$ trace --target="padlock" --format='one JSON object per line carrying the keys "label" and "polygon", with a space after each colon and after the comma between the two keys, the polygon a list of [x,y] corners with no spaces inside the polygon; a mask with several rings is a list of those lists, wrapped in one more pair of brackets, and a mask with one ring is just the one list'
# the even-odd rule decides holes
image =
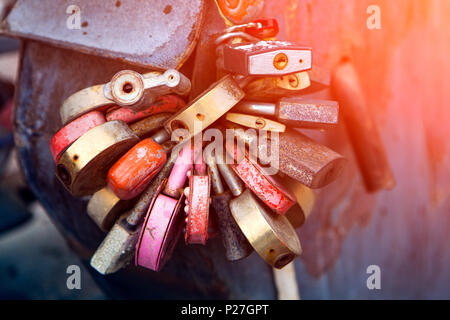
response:
{"label": "padlock", "polygon": [[235,113],[230,112],[226,114],[226,120],[236,123],[243,126],[257,129],[262,130],[280,132],[284,132],[287,127],[283,124],[279,123],[275,121],[258,116],[248,115],[249,114]]}
{"label": "padlock", "polygon": [[175,160],[175,156],[170,156],[167,162],[157,175],[153,179],[148,187],[139,197],[135,205],[129,210],[124,213],[113,226],[92,257],[89,264],[101,274],[108,274],[116,272],[132,259],[134,254],[140,231],[149,206],[162,182],[168,177],[174,165]]}
{"label": "padlock", "polygon": [[255,151],[259,153],[251,155],[256,158],[262,154],[270,158],[272,157],[271,150],[278,150],[278,161],[271,162],[271,165],[283,173],[300,182],[310,188],[314,189],[323,187],[334,181],[342,172],[347,162],[343,156],[325,146],[321,145],[304,135],[294,130],[288,129],[283,133],[278,133],[278,139],[268,139],[267,143],[259,143],[257,135],[250,134],[241,127],[233,123],[225,122],[225,129],[233,130],[236,138],[246,144],[258,146]]}
{"label": "padlock", "polygon": [[[205,158],[211,174],[212,187],[214,194],[211,198],[211,204],[212,204],[224,247],[226,252],[226,257],[228,261],[235,261],[240,260],[250,255],[253,251],[253,249],[234,219],[229,208],[229,204],[233,196],[239,196],[245,189],[243,182],[239,179],[230,167],[221,159],[221,168],[220,173],[225,177],[230,190],[225,191],[219,172],[217,161],[215,155],[207,154]],[[233,189],[233,194],[229,191]]]}
{"label": "padlock", "polygon": [[280,269],[302,253],[300,242],[294,229],[285,216],[278,215],[268,211],[260,201],[247,189],[238,197],[230,201],[230,210],[235,220],[246,237],[255,250],[264,260],[275,268]]}
{"label": "padlock", "polygon": [[229,74],[210,86],[211,87],[193,101],[184,109],[178,112],[166,122],[165,127],[170,134],[177,129],[187,129],[187,134],[179,137],[180,141],[185,141],[199,133],[217,120],[228,111],[244,97],[244,93],[238,83],[234,80]]}
{"label": "padlock", "polygon": [[107,121],[117,120],[121,120],[129,124],[154,115],[164,113],[174,113],[184,108],[185,104],[184,100],[179,97],[175,95],[167,95],[160,97],[149,106],[142,110],[134,110],[127,108],[118,108],[108,112],[107,111],[106,118]]}
{"label": "padlock", "polygon": [[60,157],[61,153],[65,150],[74,142],[85,133],[91,129],[105,122],[105,118],[102,113],[97,111],[93,111],[82,116],[76,119],[65,126],[56,133],[52,138],[50,142],[50,150],[55,163],[57,163]]}
{"label": "padlock", "polygon": [[311,67],[312,54],[310,48],[303,47],[293,43],[285,41],[260,41],[255,43],[239,43],[226,45],[223,49],[223,69],[230,73],[234,73],[246,76],[274,76],[285,75],[309,70]]}
{"label": "padlock", "polygon": [[142,75],[134,71],[128,70],[124,70],[119,72],[114,75],[111,81],[105,84],[89,87],[75,93],[65,100],[60,110],[60,115],[63,125],[86,113],[97,109],[104,110],[114,105],[125,107],[135,110],[140,110],[152,103],[157,97],[173,93],[183,96],[188,94],[190,90],[190,80],[176,70],[170,69],[163,73],[159,72],[152,72]]}
{"label": "padlock", "polygon": [[185,244],[200,244],[205,245],[208,237],[209,214],[211,179],[205,163],[203,161],[203,157],[200,156],[190,173],[189,180],[188,209],[188,214],[186,219]]}
{"label": "padlock", "polygon": [[121,214],[132,206],[134,202],[133,201],[121,200],[109,187],[105,187],[93,194],[88,203],[87,208],[87,212],[91,219],[98,225],[101,230],[106,232],[110,230],[113,225]]}
{"label": "padlock", "polygon": [[234,171],[245,184],[257,196],[271,209],[278,214],[282,215],[286,213],[296,202],[294,195],[281,184],[278,178],[274,175],[268,175],[263,167],[259,166],[255,161],[251,160],[248,154],[242,155],[246,151],[239,150],[239,146],[233,146],[234,143],[226,142],[227,151],[239,163],[231,165]]}
{"label": "padlock", "polygon": [[140,140],[129,128],[123,121],[110,121],[95,127],[87,132],[79,138],[68,148],[64,151],[59,160],[56,167],[56,174],[58,178],[69,191],[75,196],[83,196],[91,194],[106,186],[106,176],[111,165],[128,150]]}
{"label": "padlock", "polygon": [[129,125],[130,128],[139,138],[144,139],[146,138],[157,129],[163,126],[166,121],[172,116],[172,113],[160,113],[155,115],[154,115],[141,120]]}
{"label": "padlock", "polygon": [[217,0],[216,3],[221,13],[225,18],[233,23],[240,24],[254,20],[256,17],[260,16],[264,6],[264,0]]}
{"label": "padlock", "polygon": [[[148,268],[158,272],[169,258],[178,238],[183,230],[183,216],[179,214],[184,198],[184,193],[181,191],[185,183],[188,171],[192,169],[194,159],[194,149],[190,143],[185,143],[176,160],[172,170],[168,178],[162,182],[149,207],[136,247],[136,253],[135,264]],[[170,194],[166,194],[168,190]]]}
{"label": "padlock", "polygon": [[141,141],[132,148],[119,159],[110,169],[108,173],[107,180],[108,187],[122,200],[128,200],[133,198],[140,194],[148,185],[153,177],[157,174],[167,160],[167,156],[163,148],[157,143],[150,138]]}
{"label": "padlock", "polygon": [[300,96],[294,96],[290,97],[282,97],[276,104],[263,102],[247,101],[240,102],[234,107],[233,111],[259,115],[262,116],[274,116],[278,121],[291,126],[305,128],[318,128],[322,129],[334,126],[338,124],[339,106],[336,101],[309,99],[304,99]]}
{"label": "padlock", "polygon": [[246,100],[268,101],[266,100],[272,101],[287,96],[300,93],[303,90],[309,87],[311,83],[308,72],[300,72],[291,74],[273,77],[269,77],[257,78],[248,83],[244,89],[246,93]]}
{"label": "padlock", "polygon": [[297,201],[297,203],[286,212],[285,216],[293,226],[295,229],[302,227],[306,220],[309,216],[314,206],[315,202],[315,195],[313,190],[309,188],[297,181],[287,176],[283,176],[283,183],[294,195]]}

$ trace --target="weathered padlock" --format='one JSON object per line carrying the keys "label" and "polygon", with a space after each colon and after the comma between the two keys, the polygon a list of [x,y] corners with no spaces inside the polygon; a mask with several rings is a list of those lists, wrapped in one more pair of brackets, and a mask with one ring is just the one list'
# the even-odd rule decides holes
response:
{"label": "weathered padlock", "polygon": [[311,49],[286,41],[261,41],[254,43],[239,43],[226,45],[223,49],[223,67],[227,72],[239,74],[245,76],[270,76],[285,75],[305,71],[311,69],[311,62],[312,58]]}
{"label": "weathered padlock", "polygon": [[139,110],[152,103],[157,97],[173,93],[183,96],[188,94],[190,90],[190,80],[176,70],[170,69],[163,73],[159,72],[152,72],[142,75],[134,71],[128,70],[124,70],[119,72],[114,75],[111,81],[105,84],[89,87],[77,92],[66,99],[63,104],[60,110],[60,115],[63,125],[86,113],[98,109],[103,110],[114,105],[125,107],[136,110]]}
{"label": "weathered padlock", "polygon": [[249,155],[244,153],[245,151],[239,149],[239,146],[233,146],[233,143],[227,142],[227,152],[229,152],[238,163],[232,165],[234,172],[238,175],[248,188],[252,190],[254,194],[260,198],[268,207],[278,214],[282,215],[286,213],[296,202],[294,195],[281,184],[275,175],[268,175],[263,167],[259,166],[255,161],[251,160]]}
{"label": "weathered padlock", "polygon": [[176,156],[170,156],[167,162],[157,175],[153,179],[148,187],[139,197],[135,205],[129,210],[123,213],[102,242],[91,259],[90,263],[92,267],[102,274],[109,274],[115,272],[121,268],[133,258],[140,231],[149,206],[162,182],[168,177],[172,170]]}
{"label": "weathered padlock", "polygon": [[165,127],[170,134],[177,129],[187,129],[186,135],[180,137],[180,141],[186,141],[200,132],[217,120],[242,99],[245,95],[240,86],[229,74],[215,83],[210,86],[211,87],[193,101],[184,109],[178,112],[166,122]]}
{"label": "weathered padlock", "polygon": [[154,115],[164,113],[174,113],[182,109],[185,105],[184,100],[179,97],[175,95],[168,95],[160,97],[155,101],[144,109],[142,110],[134,110],[127,108],[118,108],[111,111],[106,114],[106,121],[121,120],[127,123],[133,123],[142,119],[147,118]]}
{"label": "weathered padlock", "polygon": [[285,131],[286,127],[285,125],[269,119],[264,118],[260,116],[255,116],[246,114],[230,112],[226,114],[226,120],[230,121],[243,126],[261,130],[281,132]]}
{"label": "weathered padlock", "polygon": [[302,251],[299,239],[294,229],[285,216],[278,215],[268,211],[260,201],[247,189],[238,197],[230,201],[230,209],[235,220],[246,237],[252,246],[265,261],[274,267],[280,269],[293,260],[296,256],[300,255]]}
{"label": "weathered padlock", "polygon": [[128,200],[133,198],[140,194],[148,185],[153,177],[158,173],[166,161],[167,156],[163,148],[150,137],[141,141],[122,156],[110,169],[108,173],[107,180],[108,187],[122,200]]}
{"label": "weathered padlock", "polygon": [[93,194],[88,203],[87,208],[87,213],[91,218],[99,227],[103,231],[109,231],[118,218],[124,211],[128,209],[132,206],[134,202],[129,200],[121,200],[109,187],[105,187]]}
{"label": "weathered padlock", "polygon": [[110,121],[95,127],[87,132],[79,138],[68,148],[64,151],[59,160],[56,167],[56,174],[58,178],[69,191],[75,196],[83,196],[91,194],[97,191],[106,185],[106,176],[111,165],[128,150],[140,140],[129,128],[123,121]]}
{"label": "weathered padlock", "polygon": [[[272,150],[276,150],[278,154],[278,161],[271,162],[271,165],[283,173],[300,182],[310,188],[314,189],[323,187],[332,182],[342,173],[347,161],[343,156],[325,146],[321,145],[304,135],[294,130],[288,129],[283,133],[278,133],[278,139],[273,139],[269,137],[267,143],[260,143],[257,134],[251,134],[238,125],[226,121],[225,127],[232,130],[237,139],[243,143],[257,146],[252,156],[256,158],[263,154],[268,158],[272,157]],[[253,148],[249,148],[251,152]]]}
{"label": "weathered padlock", "polygon": [[299,228],[303,225],[310,214],[314,206],[315,200],[315,195],[313,190],[309,188],[297,181],[287,176],[283,176],[283,183],[294,195],[297,201],[297,203],[287,211],[285,215],[294,228]]}
{"label": "weathered padlock", "polygon": [[85,133],[91,129],[105,122],[105,118],[102,113],[97,111],[93,111],[86,114],[76,119],[69,123],[57,132],[52,138],[50,142],[50,150],[55,163],[57,163],[60,157],[61,153],[65,150],[74,142]]}
{"label": "weathered padlock", "polygon": [[139,240],[136,247],[136,255],[135,264],[139,265],[158,272],[169,258],[178,238],[183,230],[183,216],[179,214],[181,208],[184,200],[184,193],[182,192],[187,176],[187,172],[192,169],[194,158],[194,148],[187,142],[183,147],[167,180],[163,181],[157,191],[149,207],[146,218],[140,233]]}
{"label": "weathered padlock", "polygon": [[[250,255],[254,250],[240,229],[233,217],[230,210],[229,204],[233,196],[239,196],[245,189],[243,182],[239,179],[230,167],[223,161],[223,157],[219,160],[221,168],[219,175],[218,163],[215,157],[219,155],[206,154],[205,158],[211,174],[212,187],[214,194],[211,198],[211,203],[213,207],[223,244],[225,248],[227,260],[232,261],[240,260]],[[225,191],[224,186],[220,177],[220,173],[224,178],[230,190]],[[229,191],[233,189],[233,194]]]}
{"label": "weathered padlock", "polygon": [[[136,122],[129,125],[130,129],[141,139],[145,139],[157,129],[163,127],[164,123],[172,116],[172,113],[161,113],[148,117]],[[168,137],[168,132],[167,135]]]}
{"label": "weathered padlock", "polygon": [[234,107],[233,111],[259,115],[262,116],[274,116],[278,121],[295,127],[312,128],[325,128],[336,125],[338,124],[339,106],[336,101],[309,99],[304,99],[300,96],[293,96],[281,98],[276,104],[263,102],[245,101],[241,102]]}
{"label": "weathered padlock", "polygon": [[208,238],[209,214],[210,197],[211,179],[205,163],[203,161],[203,157],[200,156],[190,173],[189,178],[188,210],[188,214],[186,219],[185,240],[186,244],[200,244],[205,245]]}
{"label": "weathered padlock", "polygon": [[291,74],[273,77],[269,77],[257,78],[251,81],[245,86],[244,90],[246,93],[246,100],[268,101],[266,100],[272,101],[287,96],[300,93],[303,90],[309,87],[311,83],[308,72],[299,72]]}

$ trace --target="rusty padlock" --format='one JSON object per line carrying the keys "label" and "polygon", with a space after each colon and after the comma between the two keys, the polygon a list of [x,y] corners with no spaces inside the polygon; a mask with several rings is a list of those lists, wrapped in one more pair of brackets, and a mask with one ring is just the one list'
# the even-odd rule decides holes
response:
{"label": "rusty padlock", "polygon": [[178,238],[183,230],[183,216],[179,214],[184,198],[183,187],[187,178],[187,172],[192,169],[194,160],[194,149],[190,143],[185,143],[167,180],[163,181],[157,191],[149,207],[146,218],[140,233],[139,240],[136,247],[136,255],[135,264],[139,265],[158,272],[169,258]]}
{"label": "rusty padlock", "polygon": [[185,135],[179,137],[181,141],[186,141],[200,132],[209,126],[223,115],[242,99],[245,95],[240,86],[232,76],[227,75],[212,85],[203,93],[193,101],[184,109],[178,112],[167,121],[165,125],[166,130],[171,133],[177,129],[183,129],[187,130]]}
{"label": "rusty padlock", "polygon": [[271,209],[278,214],[282,215],[286,213],[296,202],[294,195],[280,183],[279,179],[274,175],[269,175],[264,171],[266,170],[255,162],[244,150],[240,150],[239,146],[235,145],[229,141],[227,141],[226,146],[227,151],[237,162],[237,164],[232,164],[232,168],[249,189],[257,196]]}
{"label": "rusty padlock", "polygon": [[91,194],[106,186],[106,176],[111,165],[128,150],[140,140],[129,128],[123,121],[112,121],[104,123],[89,130],[79,138],[69,147],[64,151],[59,160],[56,167],[56,174],[58,178],[69,191],[75,196],[83,196]]}
{"label": "rusty padlock", "polygon": [[118,108],[106,113],[106,121],[121,120],[127,123],[133,123],[145,118],[158,114],[165,113],[174,113],[180,110],[185,106],[185,101],[178,96],[174,95],[168,95],[160,97],[155,101],[144,109],[142,110],[135,110],[127,108]]}
{"label": "rusty padlock", "polygon": [[224,46],[223,51],[223,69],[231,73],[239,74],[245,76],[275,76],[284,75],[310,70],[312,57],[311,49],[286,41],[260,41],[251,43],[237,43]]}
{"label": "rusty padlock", "polygon": [[173,93],[183,96],[188,94],[190,90],[190,80],[176,70],[170,69],[163,73],[159,72],[151,72],[143,75],[131,70],[124,70],[119,72],[114,75],[111,81],[105,84],[89,87],[75,93],[66,99],[60,109],[60,115],[63,125],[88,112],[99,109],[104,110],[114,105],[125,107],[135,110],[140,110],[152,103],[157,97]]}
{"label": "rusty padlock", "polygon": [[285,125],[269,119],[264,118],[260,116],[255,116],[246,114],[230,112],[226,114],[226,120],[243,126],[261,130],[280,132],[284,132],[286,128]]}
{"label": "rusty padlock", "polygon": [[186,244],[200,244],[205,245],[208,238],[209,214],[210,198],[211,178],[203,159],[202,155],[199,156],[195,164],[190,172],[189,179],[189,192],[187,196],[188,206],[188,213],[186,219],[185,240]]}
{"label": "rusty padlock", "polygon": [[[164,123],[172,116],[172,113],[160,113],[143,119],[129,125],[130,128],[139,138],[144,139],[146,138],[156,130],[159,128],[163,127]],[[168,138],[164,140],[164,142],[170,139]],[[165,135],[168,137],[168,133]]]}
{"label": "rusty padlock", "polygon": [[90,265],[101,274],[108,274],[116,272],[132,259],[134,254],[140,231],[146,214],[150,204],[162,182],[168,177],[171,172],[175,162],[176,157],[173,153],[160,171],[153,179],[148,187],[139,197],[135,205],[129,210],[123,213],[102,242],[91,259]]}
{"label": "rusty padlock", "polygon": [[291,95],[296,94],[309,87],[311,83],[308,72],[299,72],[291,74],[273,77],[269,77],[257,78],[251,81],[245,86],[244,90],[246,93],[246,99],[249,100],[265,101],[269,100],[270,101]]}
{"label": "rusty padlock", "polygon": [[272,103],[249,101],[243,101],[239,103],[234,107],[233,111],[259,115],[262,116],[274,116],[279,121],[290,126],[306,128],[318,128],[320,129],[330,127],[338,124],[339,106],[336,101],[309,99],[304,99],[300,96],[294,96],[290,97],[282,97],[276,104]]}
{"label": "rusty padlock", "polygon": [[259,200],[247,189],[238,197],[230,201],[230,209],[235,220],[246,237],[257,253],[269,264],[278,269],[282,268],[293,260],[296,256],[300,255],[302,251],[299,239],[294,229],[285,216],[280,215],[269,212]]}
{"label": "rusty padlock", "polygon": [[[211,198],[211,203],[213,207],[223,244],[225,248],[227,260],[232,261],[240,260],[250,255],[254,250],[238,226],[231,213],[229,205],[231,199],[240,195],[245,189],[243,182],[236,175],[230,167],[223,161],[223,157],[208,153],[204,156],[211,174],[212,187],[214,194]],[[225,191],[220,175],[222,175],[230,190]],[[215,158],[219,157],[219,161]]]}
{"label": "rusty padlock", "polygon": [[92,111],[76,119],[69,123],[57,132],[52,138],[50,142],[50,149],[54,162],[57,163],[63,151],[65,150],[74,142],[85,133],[91,129],[106,122],[103,113],[96,111]]}
{"label": "rusty padlock", "polygon": [[108,187],[122,200],[128,200],[133,198],[140,194],[148,185],[153,177],[157,174],[167,160],[167,156],[163,148],[150,137],[141,141],[122,156],[110,169],[108,173],[107,180]]}
{"label": "rusty padlock", "polygon": [[254,129],[246,130],[236,124],[226,121],[225,128],[232,130],[235,137],[244,144],[257,146],[249,149],[254,152],[252,156],[257,158],[263,155],[269,158],[273,157],[272,150],[276,150],[278,154],[278,160],[270,163],[281,172],[300,182],[310,188],[314,189],[323,187],[332,182],[342,173],[347,161],[343,156],[325,146],[321,145],[304,135],[294,130],[288,129],[283,133],[279,133],[277,139],[270,137],[266,143],[259,143],[258,135],[254,134]]}

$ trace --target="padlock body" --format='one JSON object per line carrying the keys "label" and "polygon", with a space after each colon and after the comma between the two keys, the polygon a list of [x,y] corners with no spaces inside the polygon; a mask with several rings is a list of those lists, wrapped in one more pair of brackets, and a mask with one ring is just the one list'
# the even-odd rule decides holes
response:
{"label": "padlock body", "polygon": [[189,208],[186,227],[185,240],[187,244],[206,244],[208,236],[209,209],[210,201],[210,187],[211,183],[209,175],[191,175],[189,181],[190,192],[188,200]]}
{"label": "padlock body", "polygon": [[223,66],[226,71],[246,76],[268,76],[285,75],[298,72],[306,71],[311,69],[312,54],[310,48],[303,47],[286,41],[262,41],[255,43],[239,43],[227,45],[224,48]]}
{"label": "padlock body", "polygon": [[106,117],[107,121],[117,120],[121,120],[127,123],[133,123],[140,120],[156,114],[163,113],[174,113],[181,109],[185,106],[184,100],[179,97],[175,95],[167,95],[160,97],[154,102],[147,107],[142,110],[135,110],[127,108],[119,108],[107,113]]}
{"label": "padlock body", "polygon": [[104,114],[98,111],[95,111],[85,114],[69,123],[57,132],[52,138],[50,142],[50,147],[51,153],[55,163],[57,163],[60,157],[61,153],[86,132],[95,127],[104,123],[105,119]]}
{"label": "padlock body", "polygon": [[107,180],[109,188],[122,200],[132,199],[138,195],[147,187],[151,180],[159,171],[167,160],[166,153],[162,147],[151,139],[145,139],[138,143],[118,160],[109,170]]}

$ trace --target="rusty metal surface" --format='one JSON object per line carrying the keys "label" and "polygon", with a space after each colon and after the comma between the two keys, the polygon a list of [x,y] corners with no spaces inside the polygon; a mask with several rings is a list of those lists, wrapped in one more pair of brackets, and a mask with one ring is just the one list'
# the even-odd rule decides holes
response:
{"label": "rusty metal surface", "polygon": [[59,46],[92,54],[116,59],[153,69],[162,69],[179,68],[186,60],[194,48],[200,29],[203,17],[203,0],[182,1],[173,0],[133,1],[101,0],[80,0],[75,3],[80,9],[81,19],[80,29],[70,29],[66,26],[66,22],[70,15],[65,12],[72,3],[62,0],[18,0],[2,27],[3,31],[10,35],[28,39],[40,40]]}

